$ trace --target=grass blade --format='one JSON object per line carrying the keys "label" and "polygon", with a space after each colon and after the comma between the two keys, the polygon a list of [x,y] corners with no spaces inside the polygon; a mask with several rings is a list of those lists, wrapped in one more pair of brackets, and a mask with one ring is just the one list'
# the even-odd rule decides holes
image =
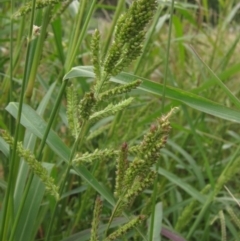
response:
{"label": "grass blade", "polygon": [[[239,112],[205,98],[184,90],[176,88],[170,86],[166,86],[166,94],[165,92],[167,98],[179,101],[197,110],[214,116],[223,119],[234,122],[240,123],[240,114]],[[141,79],[144,83],[138,88],[146,92],[160,96],[162,96],[163,92],[163,85],[135,75],[123,72],[117,76],[111,79],[111,81],[122,84],[125,84],[137,79]],[[78,77],[85,77],[94,78],[94,74],[91,66],[79,66],[75,67],[64,76],[64,79],[68,79]]]}
{"label": "grass blade", "polygon": [[187,183],[182,180],[172,173],[168,172],[168,171],[160,167],[159,166],[158,173],[161,175],[165,177],[171,182],[178,186],[184,190],[191,196],[195,199],[202,203],[205,203],[206,198],[199,192]]}
{"label": "grass blade", "polygon": [[[27,105],[23,105],[21,120],[21,124],[28,130],[41,139],[46,128],[47,124],[31,107]],[[114,200],[112,195],[107,189],[107,188],[100,184],[90,172],[83,166],[75,168],[76,173],[80,176],[91,186],[104,198],[111,204],[114,205]],[[68,162],[70,154],[70,150],[52,129],[49,134],[47,139],[47,143],[52,150],[60,157],[66,162]],[[12,102],[5,108],[15,119],[18,109],[18,103]]]}

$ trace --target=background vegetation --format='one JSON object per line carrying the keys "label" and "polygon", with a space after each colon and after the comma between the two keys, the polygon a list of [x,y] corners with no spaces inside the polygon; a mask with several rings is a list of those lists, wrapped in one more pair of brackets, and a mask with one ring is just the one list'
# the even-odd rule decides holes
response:
{"label": "background vegetation", "polygon": [[[99,240],[94,235],[98,233],[100,240],[111,240],[109,235],[120,229],[124,236],[111,238],[118,240],[155,240],[192,241],[239,240],[240,234],[239,205],[238,201],[240,161],[239,154],[239,125],[240,121],[239,80],[240,75],[239,44],[240,35],[238,22],[240,5],[237,0],[220,1],[158,1],[157,9],[147,28],[141,56],[132,63],[125,66],[124,71],[111,78],[105,89],[111,88],[137,80],[142,80],[141,85],[136,89],[113,96],[97,107],[105,108],[109,102],[116,104],[131,96],[135,98],[127,108],[123,108],[115,114],[110,114],[87,126],[80,144],[72,137],[67,116],[68,111],[66,86],[73,84],[73,88],[81,101],[93,88],[94,72],[91,66],[94,62],[91,40],[95,29],[99,29],[102,55],[106,57],[112,41],[117,20],[121,14],[126,12],[132,2],[120,0],[111,5],[106,2],[81,0],[81,8],[78,1],[37,0],[29,1],[0,1],[1,12],[0,33],[0,106],[1,110],[0,121],[1,134],[0,141],[0,201],[1,213],[0,240],[61,240],[65,241],[84,240]],[[166,144],[162,149],[154,167],[158,174],[152,183],[140,193],[128,207],[109,222],[116,203],[114,197],[116,182],[117,157],[103,151],[108,150],[118,151],[126,145],[130,146],[139,145],[157,118],[170,112],[176,106],[179,110],[171,116],[170,121],[172,128]],[[87,161],[77,166],[72,165],[71,155],[76,149],[79,156],[85,156]],[[145,221],[136,227],[132,223],[129,230],[123,230],[125,224],[144,214]],[[53,183],[60,188],[60,200],[56,201],[53,196],[58,197],[54,191],[45,192]],[[22,142],[24,148],[17,151],[17,141]],[[127,160],[132,163],[134,155],[130,153]],[[43,178],[43,166],[48,172]],[[29,162],[30,152],[35,154]],[[6,138],[6,131],[11,134]],[[41,165],[35,164],[37,159]],[[8,144],[12,145],[11,152]]]}

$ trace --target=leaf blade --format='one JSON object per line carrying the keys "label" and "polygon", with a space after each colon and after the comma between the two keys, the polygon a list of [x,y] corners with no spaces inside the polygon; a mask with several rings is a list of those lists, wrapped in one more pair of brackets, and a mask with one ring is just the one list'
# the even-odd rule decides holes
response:
{"label": "leaf blade", "polygon": [[[169,86],[166,86],[165,95],[167,98],[178,101],[187,105],[194,109],[211,115],[219,118],[234,122],[240,123],[240,113],[237,111],[224,106],[205,98],[187,91]],[[146,92],[160,96],[162,96],[164,89],[163,85],[135,75],[123,72],[115,77],[111,78],[111,81],[122,84],[125,84],[137,79],[140,79],[144,82],[138,88]],[[91,66],[79,66],[73,68],[64,76],[64,80],[66,79],[78,77],[85,77],[94,78],[94,74]]]}

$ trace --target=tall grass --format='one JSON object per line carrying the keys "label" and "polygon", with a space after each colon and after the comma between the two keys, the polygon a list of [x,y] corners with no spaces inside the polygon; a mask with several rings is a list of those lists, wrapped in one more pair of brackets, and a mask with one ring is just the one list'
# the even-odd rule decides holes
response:
{"label": "tall grass", "polygon": [[[240,67],[238,56],[240,35],[236,20],[240,6],[236,0],[220,1],[214,10],[207,0],[197,4],[184,1],[159,1],[148,14],[131,10],[135,3],[148,4],[155,1],[135,0],[130,5],[128,1],[118,1],[117,5],[109,7],[96,0],[66,1],[49,0],[17,1],[1,1],[0,63],[1,79],[0,97],[1,113],[0,123],[1,127],[0,147],[1,153],[0,204],[0,240],[46,240],[170,240],[239,240],[239,228],[238,207],[239,139],[240,107],[238,82]],[[98,17],[97,11],[102,11],[108,20]],[[136,13],[140,14],[137,22],[133,20]]]}

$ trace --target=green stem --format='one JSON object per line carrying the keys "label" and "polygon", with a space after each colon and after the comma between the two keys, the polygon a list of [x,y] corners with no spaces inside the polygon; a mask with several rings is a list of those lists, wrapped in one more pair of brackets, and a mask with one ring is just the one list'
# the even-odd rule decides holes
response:
{"label": "green stem", "polygon": [[196,228],[202,219],[204,215],[208,209],[211,204],[213,199],[213,195],[211,194],[204,205],[200,212],[197,216],[197,217],[195,221],[191,227],[189,232],[186,238],[188,240],[190,240],[191,237],[196,229]]}
{"label": "green stem", "polygon": [[[174,0],[172,0],[171,7],[170,19],[168,35],[167,50],[166,61],[164,75],[163,91],[162,98],[162,112],[163,112],[165,104],[165,99],[166,85],[168,73],[168,66],[170,51],[170,47],[172,27],[172,20],[174,8]],[[157,198],[157,181],[158,183],[157,177],[154,182],[153,199],[152,211],[151,215],[151,219],[149,236],[149,240],[152,240],[153,238],[154,225],[155,213],[155,205]],[[159,162],[159,160],[156,165],[156,170],[158,170]]]}
{"label": "green stem", "polygon": [[222,23],[221,23],[217,25],[217,32],[213,46],[213,49],[211,57],[209,61],[208,67],[209,66],[211,68],[212,68],[214,60],[215,60],[215,56],[217,52],[218,48],[218,46],[219,42],[222,37],[221,34],[222,36]]}
{"label": "green stem", "polygon": [[[10,85],[9,98],[9,102],[12,102],[13,100],[13,94],[12,96],[13,90],[13,20],[11,17],[10,32],[10,67],[9,65],[10,73]],[[13,125],[14,121],[13,117],[10,117],[9,128],[11,135],[13,135]],[[13,15],[13,12],[14,0],[11,0],[11,15]]]}
{"label": "green stem", "polygon": [[167,50],[165,66],[164,77],[163,89],[162,100],[162,112],[164,109],[165,103],[165,99],[166,85],[168,73],[168,67],[170,52],[171,37],[172,27],[172,22],[174,7],[174,0],[172,0],[171,7],[170,17],[169,28],[168,35]]}
{"label": "green stem", "polygon": [[[10,83],[9,98],[9,102],[12,102],[13,100],[13,94],[12,96],[13,90],[13,54],[13,19],[11,19],[10,30],[10,67],[9,65],[10,73]],[[14,120],[13,116],[10,116],[9,127],[9,129],[12,136],[14,133]],[[12,187],[10,197],[11,200],[10,201],[12,210],[14,210],[13,203],[13,196],[14,190]],[[11,0],[11,13],[13,16],[13,12],[14,0]],[[11,151],[10,149],[10,155],[9,155],[11,158]],[[16,180],[14,178],[14,184]],[[12,219],[13,221],[13,217],[11,217]],[[15,176],[14,173],[13,175]],[[13,213],[12,214],[13,216]]]}
{"label": "green stem", "polygon": [[[15,47],[15,49],[13,59],[13,68],[11,71],[10,67],[11,69],[10,65],[6,72],[7,74],[5,75],[1,85],[2,94],[1,97],[0,102],[3,103],[6,101],[6,96],[9,91],[10,85],[9,77],[10,73],[11,72],[13,76],[17,70],[19,63],[20,52],[21,52],[24,40],[23,35],[24,28],[25,24],[25,16],[24,16],[21,21],[21,22],[20,26],[18,30],[18,34],[17,39],[14,45]],[[12,20],[13,22],[13,19]]]}
{"label": "green stem", "polygon": [[[65,64],[66,64],[65,68],[67,72],[70,68],[72,64],[72,60],[71,62],[70,60],[72,57],[74,49],[75,48],[79,49],[79,46],[76,46],[77,40],[77,39],[82,32],[82,25],[81,27],[84,18],[84,14],[86,6],[87,1],[86,0],[82,0],[79,6],[77,17],[73,29],[76,31],[72,31],[72,33],[69,44],[69,48],[67,54]],[[75,59],[75,56],[74,57]]]}
{"label": "green stem", "polygon": [[[30,41],[27,46],[26,61],[24,69],[24,73],[21,92],[20,97],[18,113],[17,117],[16,130],[15,134],[14,139],[13,149],[11,155],[10,168],[8,182],[8,187],[7,187],[3,210],[2,222],[0,236],[0,240],[7,240],[8,226],[8,222],[6,222],[6,217],[10,215],[10,205],[12,205],[11,201],[10,203],[11,198],[10,196],[13,192],[15,184],[14,180],[14,172],[15,166],[18,166],[18,163],[16,163],[16,150],[19,134],[20,126],[20,122],[22,110],[24,95],[24,86],[26,86],[27,80],[27,69],[30,57]],[[36,0],[33,0],[32,4],[33,4],[30,23],[29,32],[29,40],[32,35],[32,29],[34,17],[35,8],[35,4]]]}
{"label": "green stem", "polygon": [[[118,208],[120,205],[122,201],[122,198],[119,198],[119,199],[116,204],[113,211],[111,216],[108,222],[108,223],[105,233],[104,237],[106,238],[107,236],[108,231],[110,227],[116,212],[118,209]],[[126,194],[126,190],[125,193],[123,193],[122,197]]]}
{"label": "green stem", "polygon": [[[69,59],[70,67],[74,62],[74,60],[76,56],[80,46],[84,37],[89,23],[95,7],[96,0],[92,0],[92,2],[89,11],[88,9],[88,14],[84,23],[83,27],[79,26],[79,27],[81,30],[80,37],[78,34],[77,37],[73,44],[74,44],[75,47],[70,55],[70,61]],[[84,3],[88,1],[84,0],[80,2],[82,3],[84,7],[86,3]],[[85,13],[81,13],[81,22],[82,22],[84,14]],[[69,69],[69,66],[67,66],[67,69]]]}
{"label": "green stem", "polygon": [[236,105],[236,107],[240,109],[240,101],[231,91],[221,80],[213,71],[203,60],[199,55],[194,48],[191,47],[191,48],[196,56],[200,61],[213,76],[215,81],[216,81],[216,82],[222,89],[229,98],[234,105]]}
{"label": "green stem", "polygon": [[[69,230],[70,232],[68,233],[69,235],[74,232],[75,229],[79,223],[80,219],[82,216],[83,211],[86,210],[86,206],[88,202],[89,204],[89,198],[88,194],[92,192],[92,189],[87,189],[84,194],[84,199],[81,195],[81,203],[80,208],[77,214],[73,224],[71,228]],[[93,172],[90,173],[94,174]]]}
{"label": "green stem", "polygon": [[[185,116],[188,121],[190,127],[195,140],[198,148],[201,154],[204,161],[204,166],[207,173],[208,178],[210,182],[212,188],[214,188],[215,184],[214,183],[214,179],[209,162],[209,159],[208,159],[206,154],[205,154],[202,140],[200,140],[199,136],[196,132],[195,128],[189,115],[187,110],[186,106],[182,105],[182,110],[183,108],[184,114]],[[205,183],[203,179],[200,183],[201,187],[202,188]]]}
{"label": "green stem", "polygon": [[45,131],[42,139],[40,145],[37,157],[37,160],[41,160],[41,157],[43,149],[46,143],[47,138],[50,131],[52,125],[57,115],[58,110],[61,104],[61,100],[66,88],[68,81],[69,80],[64,80],[62,83],[61,87],[56,100],[55,104],[53,108],[49,119],[48,124]]}
{"label": "green stem", "polygon": [[[65,185],[68,178],[68,176],[72,166],[72,162],[74,158],[75,154],[76,151],[78,147],[80,148],[82,144],[83,139],[86,131],[87,123],[88,122],[84,122],[81,129],[77,139],[76,139],[72,148],[69,160],[67,169],[63,180],[59,189],[60,198],[64,190]],[[50,236],[53,226],[57,211],[58,203],[59,205],[60,200],[58,201],[56,201],[54,207],[52,216],[49,224],[47,233],[45,241],[49,241]]]}
{"label": "green stem", "polygon": [[50,19],[50,14],[51,8],[52,7],[48,6],[45,11],[44,15],[43,16],[43,23],[41,29],[41,33],[39,37],[38,38],[36,49],[33,56],[34,56],[29,77],[29,81],[26,89],[25,96],[29,103],[32,96],[32,94],[36,77],[37,71],[39,64],[40,59],[42,55],[42,53],[44,42],[46,38],[47,31],[47,27],[49,23]]}
{"label": "green stem", "polygon": [[118,19],[121,13],[123,8],[126,1],[124,0],[119,0],[118,3],[114,16],[113,20],[112,21],[110,29],[109,29],[105,45],[103,51],[103,56],[105,56],[107,52],[110,45],[110,41],[111,41],[114,30],[115,27]]}

